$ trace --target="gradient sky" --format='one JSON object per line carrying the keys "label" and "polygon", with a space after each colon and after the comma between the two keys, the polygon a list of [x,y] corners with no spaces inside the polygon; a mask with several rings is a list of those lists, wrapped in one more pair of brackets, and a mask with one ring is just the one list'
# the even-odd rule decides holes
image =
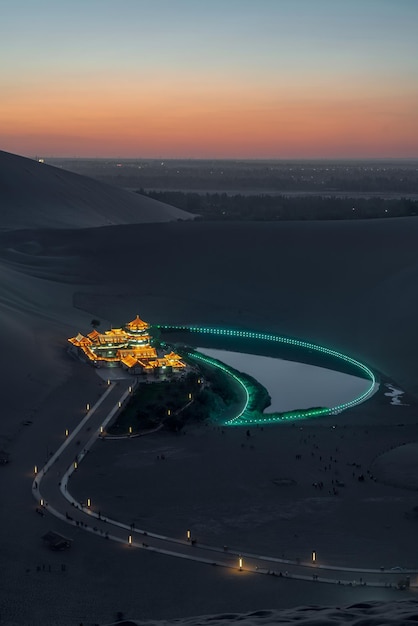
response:
{"label": "gradient sky", "polygon": [[0,149],[24,155],[217,158],[418,157],[418,0],[0,0]]}

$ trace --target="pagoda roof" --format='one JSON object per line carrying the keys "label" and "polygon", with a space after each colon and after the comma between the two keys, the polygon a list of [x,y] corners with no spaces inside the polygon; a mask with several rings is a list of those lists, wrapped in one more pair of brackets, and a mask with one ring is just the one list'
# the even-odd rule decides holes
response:
{"label": "pagoda roof", "polygon": [[181,360],[181,359],[180,355],[176,354],[176,353],[172,351],[168,354],[164,355],[166,360]]}
{"label": "pagoda roof", "polygon": [[100,335],[100,333],[96,330],[98,329],[94,329],[92,332],[88,333],[87,337],[94,340],[98,338]]}
{"label": "pagoda roof", "polygon": [[145,330],[145,329],[149,328],[149,324],[141,319],[138,314],[135,319],[127,323],[125,326],[131,330]]}
{"label": "pagoda roof", "polygon": [[134,349],[130,348],[119,349],[117,352],[116,357],[122,360],[128,355],[133,357],[137,360],[142,359],[146,360],[158,358],[157,357],[156,349],[149,346],[141,350]]}
{"label": "pagoda roof", "polygon": [[130,368],[134,367],[138,362],[134,357],[128,354],[121,359],[121,362]]}
{"label": "pagoda roof", "polygon": [[80,333],[78,333],[77,336],[68,339],[69,342],[77,346],[84,344],[91,344],[91,340],[87,337],[84,336]]}
{"label": "pagoda roof", "polygon": [[122,335],[126,336],[127,335],[126,331],[121,328],[111,328],[110,330],[106,330],[104,334],[107,336],[112,335]]}

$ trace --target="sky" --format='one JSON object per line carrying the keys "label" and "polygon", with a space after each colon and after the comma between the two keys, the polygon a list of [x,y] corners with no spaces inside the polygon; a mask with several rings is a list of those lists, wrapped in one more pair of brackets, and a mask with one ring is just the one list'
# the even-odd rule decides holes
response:
{"label": "sky", "polygon": [[0,149],[28,156],[169,158],[418,158],[418,0],[0,0]]}

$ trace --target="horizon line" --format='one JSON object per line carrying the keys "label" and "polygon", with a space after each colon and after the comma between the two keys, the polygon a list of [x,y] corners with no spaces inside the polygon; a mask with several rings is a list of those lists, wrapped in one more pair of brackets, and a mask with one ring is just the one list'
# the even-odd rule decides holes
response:
{"label": "horizon line", "polygon": [[344,157],[340,156],[336,157],[331,156],[317,157],[196,157],[134,156],[97,156],[91,155],[87,156],[67,155],[62,155],[58,156],[50,155],[45,156],[40,153],[35,155],[19,155],[27,158],[60,159],[93,160],[107,160],[136,161],[140,160],[149,161],[213,161],[264,162],[276,162],[327,161],[393,161],[418,161],[418,155],[413,157],[409,156],[381,156],[377,157],[369,156],[360,156],[356,157],[350,156]]}

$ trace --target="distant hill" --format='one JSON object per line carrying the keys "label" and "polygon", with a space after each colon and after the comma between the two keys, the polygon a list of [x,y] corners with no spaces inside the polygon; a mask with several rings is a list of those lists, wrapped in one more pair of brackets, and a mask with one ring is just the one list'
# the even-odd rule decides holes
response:
{"label": "distant hill", "polygon": [[151,222],[162,222],[193,219],[194,215],[158,201],[105,184],[86,177],[38,162],[34,160],[0,151],[0,229],[6,230],[42,228],[80,228]]}

